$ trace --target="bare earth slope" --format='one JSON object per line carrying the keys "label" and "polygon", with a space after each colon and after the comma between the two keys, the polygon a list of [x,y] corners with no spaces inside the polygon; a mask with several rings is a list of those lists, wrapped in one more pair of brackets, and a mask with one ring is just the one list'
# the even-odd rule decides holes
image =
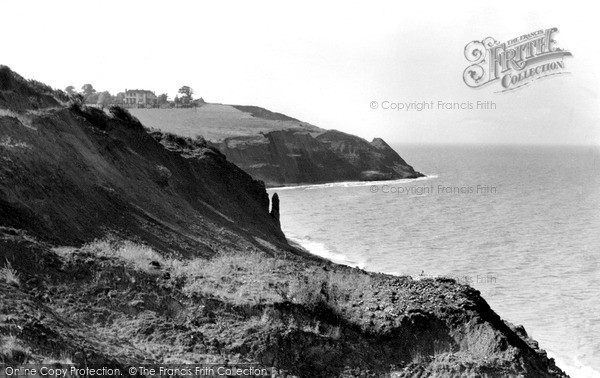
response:
{"label": "bare earth slope", "polygon": [[[20,365],[32,363],[67,364],[124,368],[145,363],[159,364],[180,363],[256,364],[275,369],[273,376],[322,377],[562,377],[566,376],[522,329],[505,323],[492,311],[476,290],[447,279],[421,280],[370,273],[320,260],[288,244],[269,208],[269,201],[263,185],[226,160],[218,151],[194,140],[147,132],[138,121],[122,110],[113,109],[111,116],[97,110],[64,105],[66,96],[41,84],[28,81],[0,65],[0,364]],[[335,147],[344,151],[354,148],[351,144]]]}
{"label": "bare earth slope", "polygon": [[[0,104],[6,115],[0,118],[2,164],[0,168],[0,222],[9,226],[26,229],[41,237],[66,243],[79,243],[113,230],[143,237],[169,251],[182,253],[191,251],[209,256],[228,245],[256,244],[255,236],[276,243],[284,243],[285,239],[276,222],[269,214],[269,201],[263,185],[226,160],[218,151],[207,147],[196,149],[194,157],[183,157],[178,151],[169,151],[151,137],[137,121],[115,116],[109,117],[97,109],[71,110],[54,103],[51,96],[40,95],[36,101],[47,102],[49,106],[40,106],[24,94],[27,87],[16,80],[4,79]],[[236,230],[230,237],[219,232],[223,228]]]}
{"label": "bare earth slope", "polygon": [[279,113],[275,113],[259,107],[215,104],[206,104],[196,109],[131,109],[132,113],[146,125],[167,132],[190,137],[201,135],[217,147],[233,162],[253,177],[262,181],[271,186],[349,181],[384,180],[422,177],[421,173],[417,172],[398,155],[395,151],[379,138],[369,142],[359,137],[332,130],[325,130]]}

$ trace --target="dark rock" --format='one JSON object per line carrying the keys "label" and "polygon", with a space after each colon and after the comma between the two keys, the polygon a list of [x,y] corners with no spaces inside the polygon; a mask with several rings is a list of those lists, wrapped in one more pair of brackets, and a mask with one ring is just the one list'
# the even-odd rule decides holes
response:
{"label": "dark rock", "polygon": [[270,214],[277,222],[279,225],[280,219],[280,201],[277,193],[274,193],[272,197],[272,201],[271,210]]}

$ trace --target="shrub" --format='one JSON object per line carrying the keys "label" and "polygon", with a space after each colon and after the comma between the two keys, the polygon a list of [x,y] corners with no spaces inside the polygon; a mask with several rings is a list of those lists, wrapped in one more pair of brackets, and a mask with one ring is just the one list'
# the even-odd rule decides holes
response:
{"label": "shrub", "polygon": [[360,274],[354,271],[350,272],[336,271],[327,272],[326,283],[327,281],[327,288],[326,288],[330,301],[341,302],[347,302],[352,300],[356,300],[362,297],[364,292],[368,292],[371,288],[372,282],[372,278],[367,274]]}
{"label": "shrub", "polygon": [[4,267],[0,268],[0,279],[4,280],[7,284],[14,286],[20,286],[19,274],[18,273],[15,269],[13,269],[12,265],[8,259],[6,260],[6,264]]}
{"label": "shrub", "polygon": [[170,170],[166,167],[162,165],[156,165],[156,176],[155,180],[158,185],[165,187],[163,186],[168,186],[169,182],[170,177],[171,178],[172,174]]}
{"label": "shrub", "polygon": [[325,294],[326,282],[320,277],[298,276],[290,281],[287,295],[289,300],[293,302],[311,307],[314,307],[320,304],[326,303],[328,299]]}
{"label": "shrub", "polygon": [[172,133],[168,132],[164,133],[152,131],[151,134],[154,138],[160,142],[164,141],[165,142],[172,147],[175,147],[183,149],[195,150],[198,149],[211,148],[205,138],[200,135],[196,135],[193,139],[189,137],[186,137]]}
{"label": "shrub", "polygon": [[0,90],[11,90],[13,87],[13,76],[12,72],[9,67],[5,66],[0,66]]}
{"label": "shrub", "polygon": [[96,240],[83,246],[82,250],[91,252],[98,255],[122,259],[142,269],[148,269],[150,261],[156,261],[162,265],[166,265],[167,261],[158,253],[150,247],[129,241],[121,241],[112,237],[108,237],[100,240]]}
{"label": "shrub", "polygon": [[107,129],[108,122],[108,118],[106,114],[102,110],[95,108],[86,106],[81,103],[73,96],[73,100],[68,108],[73,112],[85,118],[88,122],[94,126],[103,130]]}
{"label": "shrub", "polygon": [[203,136],[199,135],[196,135],[194,138],[193,142],[194,146],[201,148],[205,148],[209,145],[208,144],[206,140]]}
{"label": "shrub", "polygon": [[69,103],[71,100],[71,96],[70,96],[65,92],[61,90],[55,90],[54,93],[55,98],[61,102],[64,103]]}
{"label": "shrub", "polygon": [[113,118],[122,122],[128,126],[135,129],[140,130],[144,130],[143,126],[139,120],[133,116],[131,114],[128,110],[120,106],[114,105],[109,107],[109,111]]}
{"label": "shrub", "polygon": [[339,309],[344,307],[352,301],[360,300],[364,293],[370,289],[371,283],[371,277],[367,274],[361,274],[354,271],[349,272],[341,271],[324,271],[318,268],[313,268],[299,274],[290,281],[287,292],[282,296],[286,299],[296,303],[312,307],[323,304],[333,309]]}
{"label": "shrub", "polygon": [[0,336],[0,363],[4,364],[11,363],[24,363],[29,359],[30,355],[27,349],[20,341],[17,337],[13,335],[7,336]]}
{"label": "shrub", "polygon": [[184,148],[188,147],[189,148],[191,144],[191,139],[178,135],[168,132],[164,134],[164,138],[166,142],[177,145],[179,147]]}
{"label": "shrub", "polygon": [[78,93],[67,97],[69,100],[69,109],[77,113],[78,113],[82,112],[82,107],[83,107],[85,103],[85,99],[83,95]]}
{"label": "shrub", "polygon": [[49,94],[53,95],[55,91],[49,86],[48,85],[33,79],[30,79],[29,81],[28,79],[28,83],[31,88],[37,92],[44,94]]}
{"label": "shrub", "polygon": [[172,266],[174,277],[185,281],[184,292],[191,294],[195,293],[216,295],[237,304],[251,304],[281,301],[281,297],[278,293],[278,289],[283,277],[279,273],[286,262],[257,253],[239,254],[223,253],[215,256],[209,260],[196,259],[191,261],[183,262],[176,261]]}
{"label": "shrub", "polygon": [[235,254],[231,253],[222,253],[209,260],[198,259],[184,262],[176,261],[172,263],[173,275],[184,283],[184,291],[189,294],[213,294],[238,304],[273,303],[287,301],[313,308],[323,306],[333,309],[340,309],[348,306],[350,302],[360,300],[365,292],[370,290],[372,277],[367,274],[357,272],[353,270],[326,271],[319,267],[307,267],[303,269],[289,263],[284,259],[271,257],[258,253]]}
{"label": "shrub", "polygon": [[61,367],[65,365],[73,365],[73,360],[72,355],[68,352],[64,350],[58,354],[58,356],[47,357],[42,360],[42,364],[47,365],[53,365],[53,367]]}
{"label": "shrub", "polygon": [[105,130],[107,127],[108,120],[106,115],[104,111],[100,109],[93,107],[86,107],[82,114],[86,120],[96,127]]}

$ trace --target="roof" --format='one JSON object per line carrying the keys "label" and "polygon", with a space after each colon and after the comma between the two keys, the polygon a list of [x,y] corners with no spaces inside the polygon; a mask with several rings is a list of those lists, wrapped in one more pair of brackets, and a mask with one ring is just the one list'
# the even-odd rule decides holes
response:
{"label": "roof", "polygon": [[147,90],[134,89],[132,90],[126,90],[125,93],[128,94],[138,93],[155,95],[153,91]]}

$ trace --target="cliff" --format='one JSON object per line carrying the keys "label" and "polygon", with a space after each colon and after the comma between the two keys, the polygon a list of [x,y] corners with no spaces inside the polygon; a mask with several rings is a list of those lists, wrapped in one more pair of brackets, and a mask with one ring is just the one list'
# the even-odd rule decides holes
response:
{"label": "cliff", "polygon": [[325,130],[279,113],[275,113],[259,107],[215,104],[208,104],[196,109],[132,109],[132,113],[141,119],[144,124],[163,131],[191,137],[200,134],[227,156],[227,158],[255,178],[263,181],[268,186],[274,186],[349,181],[384,180],[407,178],[415,178],[423,176],[401,158],[392,148],[379,138],[369,142],[359,137],[333,130]]}
{"label": "cliff", "polygon": [[361,138],[337,131],[326,131],[314,137],[310,133],[293,130],[279,130],[256,136],[226,138],[223,142],[214,144],[233,162],[255,178],[264,181],[267,186],[276,186],[296,184],[311,184],[348,181],[388,180],[404,178],[415,178],[423,176],[409,165],[390,147],[379,138],[370,143]]}
{"label": "cliff", "polygon": [[[114,367],[129,377],[128,367],[143,364],[255,364],[276,369],[272,376],[325,377],[381,376],[556,377],[566,376],[520,327],[511,326],[494,313],[476,290],[448,279],[415,279],[370,273],[321,260],[289,245],[279,227],[279,199],[271,207],[264,187],[200,139],[184,138],[145,129],[140,122],[119,107],[109,113],[71,103],[65,94],[33,81],[27,81],[5,67],[0,68],[0,363],[18,366],[40,362],[57,366]],[[328,153],[353,154],[358,147],[335,136],[326,140],[335,146]],[[379,140],[372,147],[386,150]]]}
{"label": "cliff", "polygon": [[[168,150],[145,131],[141,124],[124,112],[115,112],[110,116],[95,108],[66,107],[62,105],[67,98],[54,95],[51,89],[38,84],[38,90],[3,67],[1,72],[0,121],[3,159],[0,171],[2,194],[0,198],[0,222],[4,225],[26,230],[48,241],[75,244],[90,240],[112,230],[150,240],[158,247],[174,253],[195,253],[210,256],[228,245],[257,244],[256,236],[274,243],[285,243],[285,239],[278,226],[269,215],[269,200],[262,183],[253,179],[227,160],[219,151],[207,146],[196,148],[194,158],[182,156],[180,152]],[[223,228],[236,230],[236,238],[217,237]]]}

